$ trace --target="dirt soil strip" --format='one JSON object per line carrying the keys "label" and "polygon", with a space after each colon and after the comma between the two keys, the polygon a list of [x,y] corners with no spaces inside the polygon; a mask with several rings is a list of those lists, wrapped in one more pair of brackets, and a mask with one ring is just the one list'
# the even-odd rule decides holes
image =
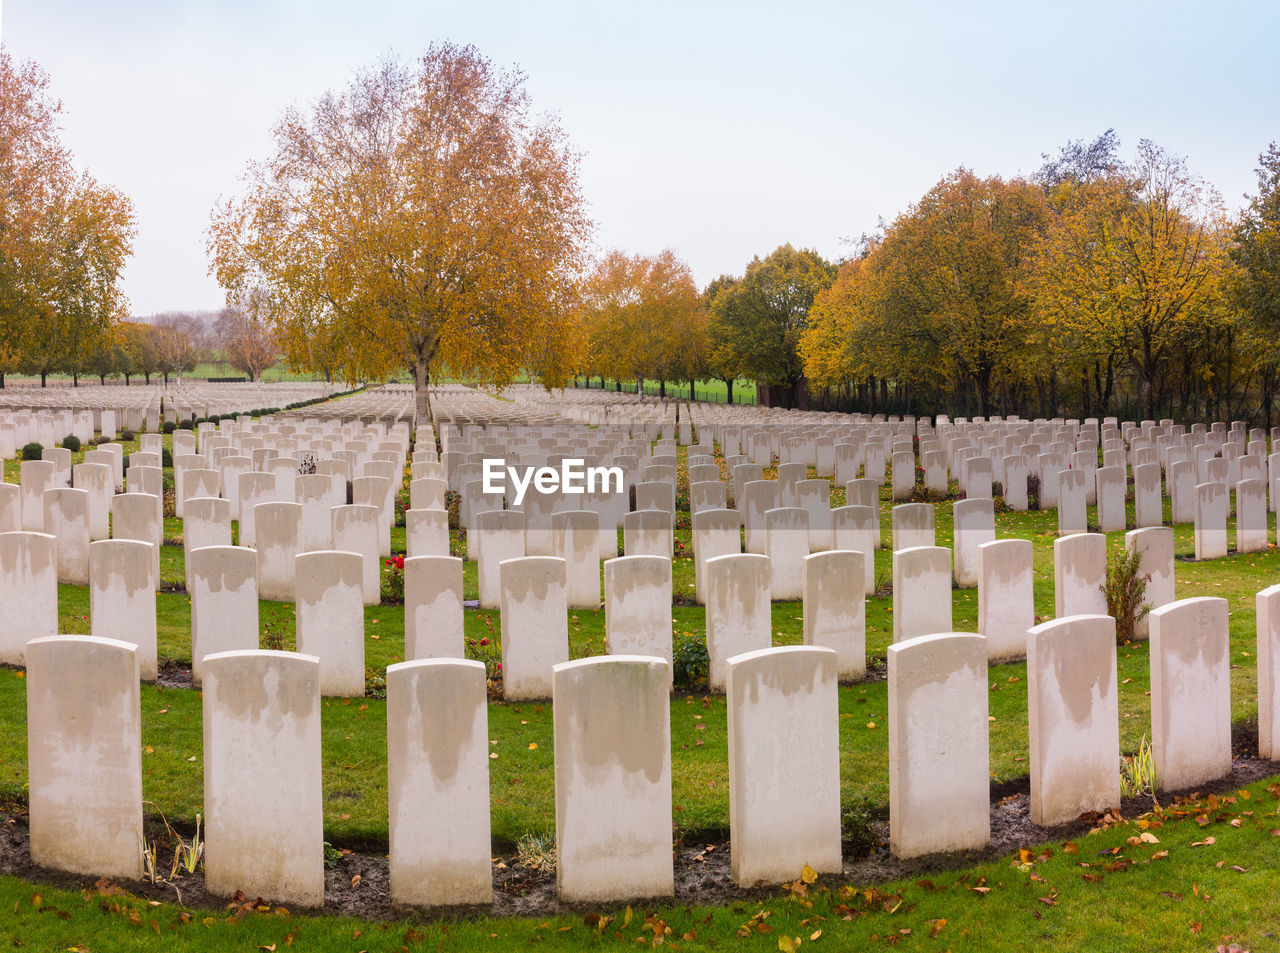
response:
{"label": "dirt soil strip", "polygon": [[[385,854],[344,851],[336,866],[326,872],[324,911],[377,921],[405,917],[437,919],[461,915],[514,916],[546,916],[599,909],[590,905],[560,903],[557,897],[555,873],[523,869],[516,854],[494,858],[494,901],[493,905],[414,912],[392,907],[389,894],[389,861]],[[1097,815],[1054,828],[1038,827],[1030,821],[1029,781],[1025,779],[994,789],[991,810],[992,843],[984,850],[935,855],[903,861],[888,853],[888,823],[873,824],[876,847],[868,857],[846,858],[841,874],[820,877],[823,886],[871,885],[897,879],[936,874],[1014,854],[1020,848],[1082,836],[1096,825]],[[737,887],[731,877],[729,843],[678,847],[674,852],[675,898],[652,898],[655,906],[673,904],[723,906],[742,900],[762,900],[779,895],[779,887]],[[67,888],[94,891],[111,887],[103,880],[40,868],[31,863],[26,810],[10,809],[0,813],[0,873]],[[227,900],[206,894],[203,873],[180,876],[175,883],[124,882],[121,886],[137,897],[178,903],[185,907],[212,910],[227,909]],[[1238,757],[1229,776],[1195,791],[1204,794],[1232,791],[1261,778],[1280,774],[1280,762]],[[1153,809],[1151,797],[1128,799],[1119,806],[1122,817],[1133,818]],[[1161,800],[1170,804],[1178,792],[1161,792]]]}

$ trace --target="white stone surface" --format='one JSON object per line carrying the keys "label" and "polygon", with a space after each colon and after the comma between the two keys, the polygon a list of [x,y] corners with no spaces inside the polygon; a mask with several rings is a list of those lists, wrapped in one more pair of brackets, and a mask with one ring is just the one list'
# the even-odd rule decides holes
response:
{"label": "white stone surface", "polygon": [[555,763],[557,883],[562,902],[610,902],[636,897],[671,897],[674,893],[671,829],[672,818],[669,687],[671,678],[669,662],[658,658],[622,655],[584,659],[555,665],[553,714]]}
{"label": "white stone surface", "polygon": [[319,659],[295,652],[252,651],[218,653],[205,658],[203,695],[205,846],[206,887],[213,896],[232,896],[237,892],[281,903],[320,908],[324,898],[324,850]]}
{"label": "white stone surface", "polygon": [[604,568],[606,650],[611,655],[640,655],[658,657],[670,662],[672,658],[672,568],[670,560],[657,556],[624,556],[605,561]]}
{"label": "white stone surface", "polygon": [[711,691],[723,691],[726,684],[726,664],[729,657],[772,646],[771,603],[771,571],[768,557],[756,554],[738,554],[717,557],[707,561],[706,643],[709,659],[709,687]]}
{"label": "white stone surface", "polygon": [[299,652],[317,657],[320,662],[320,690],[322,696],[361,697],[365,691],[365,645],[363,587],[363,558],[360,553],[320,550],[297,555],[296,645]]}
{"label": "white stone surface", "polygon": [[257,554],[252,550],[227,545],[203,547],[191,551],[189,562],[191,582],[190,596],[191,610],[192,680],[197,687],[202,683],[204,668],[203,660],[208,654],[257,649],[259,645],[259,591],[257,573]]}
{"label": "white stone surface", "polygon": [[1027,650],[1027,633],[1035,623],[1033,561],[1033,543],[1026,539],[1006,539],[986,543],[979,547],[978,630],[987,639],[988,660],[1002,660],[1023,656]]}
{"label": "white stone surface", "polygon": [[837,677],[842,680],[852,680],[864,677],[866,670],[864,563],[866,556],[861,552],[834,550],[807,556],[804,561],[803,634],[805,645],[829,648],[837,653]]}
{"label": "white stone surface", "polygon": [[390,857],[390,890],[392,903],[423,907],[492,903],[492,883],[486,673],[481,662],[458,659],[424,659],[387,666],[388,793]]}
{"label": "white stone surface", "polygon": [[34,639],[26,645],[27,738],[30,850],[33,864],[90,876],[137,879],[142,875],[142,811],[141,722],[139,672],[134,644],[89,636],[61,635]]}
{"label": "white stone surface", "polygon": [[17,666],[24,665],[24,648],[29,640],[57,635],[58,630],[58,606],[56,540],[52,535],[32,532],[10,532],[0,534],[0,624],[0,663]]}
{"label": "white stone surface", "polygon": [[1178,600],[1154,610],[1150,615],[1150,644],[1152,751],[1158,788],[1165,791],[1177,791],[1223,777],[1231,771],[1231,713],[1227,599],[1202,597]]}
{"label": "white stone surface", "polygon": [[135,644],[140,678],[149,682],[155,681],[158,673],[156,598],[151,582],[152,545],[137,540],[107,539],[91,542],[89,548],[89,583],[91,632],[94,637],[114,639]]}
{"label": "white stone surface", "polygon": [[1106,537],[1099,533],[1077,533],[1054,540],[1055,617],[1060,618],[1075,615],[1107,615],[1105,588],[1106,568]]}
{"label": "white stone surface", "polygon": [[539,556],[505,560],[500,566],[501,586],[502,660],[504,696],[509,701],[550,697],[552,690],[552,668],[568,659],[566,576],[564,560],[553,557]]}
{"label": "white stone surface", "polygon": [[437,658],[463,658],[465,653],[463,610],[463,561],[460,557],[440,556],[411,556],[405,560],[404,571],[406,660]]}
{"label": "white stone surface", "polygon": [[1071,822],[1087,811],[1102,813],[1120,806],[1118,697],[1115,622],[1110,616],[1073,616],[1044,623],[1031,629],[1027,642],[1028,711],[1032,823],[1046,827]]}
{"label": "white stone surface", "polygon": [[726,661],[726,684],[732,877],[739,886],[798,879],[806,864],[819,873],[838,873],[842,868],[840,828],[840,773],[836,652],[813,646],[789,646],[737,654]]}
{"label": "white stone surface", "polygon": [[973,588],[979,585],[979,572],[978,553],[979,547],[995,540],[994,504],[991,497],[961,500],[953,503],[953,542],[954,576],[957,585],[961,588]]}
{"label": "white stone surface", "polygon": [[925,635],[950,632],[952,628],[951,553],[946,548],[931,546],[921,546],[894,550],[892,558],[893,570],[893,619],[894,643]]}
{"label": "white stone surface", "polygon": [[985,847],[990,839],[987,650],[981,635],[946,633],[918,637],[888,647],[888,706],[890,817],[890,850],[903,859],[933,853]]}

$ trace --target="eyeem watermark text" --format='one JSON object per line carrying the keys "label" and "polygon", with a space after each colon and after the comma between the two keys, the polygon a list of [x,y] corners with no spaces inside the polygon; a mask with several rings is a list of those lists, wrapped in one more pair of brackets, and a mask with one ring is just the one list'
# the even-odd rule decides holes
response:
{"label": "eyeem watermark text", "polygon": [[531,487],[539,493],[547,494],[559,492],[570,494],[594,493],[598,491],[620,493],[624,492],[623,470],[619,467],[587,467],[583,459],[567,458],[561,461],[559,469],[550,466],[536,467],[528,466],[522,467],[508,466],[503,459],[489,458],[482,462],[483,493],[488,494],[505,492],[508,478],[515,491],[512,505],[520,505],[526,493]]}

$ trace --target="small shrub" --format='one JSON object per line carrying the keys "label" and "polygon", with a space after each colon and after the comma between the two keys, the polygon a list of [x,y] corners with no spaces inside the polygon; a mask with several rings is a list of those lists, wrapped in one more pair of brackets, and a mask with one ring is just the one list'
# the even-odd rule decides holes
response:
{"label": "small shrub", "polygon": [[135,435],[134,432],[128,429],[120,430],[119,439],[122,441],[131,441],[135,439]]}
{"label": "small shrub", "polygon": [[460,495],[453,491],[446,491],[445,500],[446,508],[448,515],[448,524],[450,529],[457,530],[461,529],[459,512],[460,502]]}
{"label": "small shrub", "polygon": [[325,869],[330,870],[335,869],[341,861],[343,856],[343,851],[332,846],[328,841],[323,842],[324,864]]}
{"label": "small shrub", "polygon": [[81,441],[75,434],[67,434],[61,443],[62,447],[74,453],[81,449]]}
{"label": "small shrub", "polygon": [[842,838],[846,853],[853,857],[861,858],[871,856],[875,851],[878,841],[872,825],[873,817],[869,803],[864,799],[858,803],[843,809],[841,816]]}
{"label": "small shrub", "polygon": [[263,633],[261,639],[261,648],[265,650],[284,651],[286,648],[284,641],[283,634],[273,628],[272,624],[268,623],[263,628]]}
{"label": "small shrub", "polygon": [[385,561],[385,571],[382,576],[381,583],[381,593],[383,602],[395,604],[404,604],[404,556],[393,556]]}
{"label": "small shrub", "polygon": [[1040,508],[1040,496],[1041,484],[1040,477],[1033,473],[1029,473],[1027,477],[1027,498],[1029,511],[1038,511]]}
{"label": "small shrub", "polygon": [[161,454],[162,458],[162,467],[171,469],[173,466],[172,452],[170,448],[162,448]]}
{"label": "small shrub", "polygon": [[22,448],[21,459],[25,461],[38,460],[42,459],[43,448],[41,444],[37,442],[30,442]]}
{"label": "small shrub", "polygon": [[691,636],[679,637],[673,648],[673,679],[675,687],[691,690],[706,683],[709,676],[709,657],[704,640]]}
{"label": "small shrub", "polygon": [[1122,756],[1120,768],[1121,778],[1121,792],[1123,797],[1130,798],[1148,795],[1154,799],[1154,793],[1156,789],[1156,774],[1152,751],[1144,734],[1137,754],[1130,756]]}
{"label": "small shrub", "polygon": [[172,421],[167,421],[163,424],[162,431],[165,434],[172,434],[177,429],[177,425]]}
{"label": "small shrub", "polygon": [[1134,640],[1138,623],[1149,613],[1152,607],[1144,598],[1150,574],[1140,572],[1141,552],[1126,547],[1112,553],[1108,559],[1105,583],[1102,587],[1107,602],[1107,613],[1115,619],[1117,643],[1123,645]]}
{"label": "small shrub", "polygon": [[516,845],[519,866],[544,874],[554,873],[556,869],[556,849],[554,837],[548,834],[527,833],[518,838]]}
{"label": "small shrub", "polygon": [[194,430],[195,423],[190,419],[182,420],[178,425],[178,429],[181,429],[189,431]]}
{"label": "small shrub", "polygon": [[386,674],[384,669],[378,669],[366,668],[365,679],[365,697],[386,698]]}
{"label": "small shrub", "polygon": [[316,455],[309,453],[303,456],[298,465],[297,471],[299,475],[314,475],[317,471],[317,465]]}

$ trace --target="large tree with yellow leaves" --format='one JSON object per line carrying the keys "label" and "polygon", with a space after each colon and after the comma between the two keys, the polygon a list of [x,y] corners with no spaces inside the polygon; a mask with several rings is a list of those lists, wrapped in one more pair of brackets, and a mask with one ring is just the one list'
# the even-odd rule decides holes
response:
{"label": "large tree with yellow leaves", "polygon": [[577,177],[577,155],[552,119],[532,120],[522,73],[499,71],[474,48],[435,44],[410,67],[389,58],[359,75],[341,92],[324,95],[309,113],[290,109],[274,129],[275,155],[246,169],[244,193],[215,208],[209,239],[213,272],[233,300],[258,287],[267,288],[285,354],[296,366],[312,366],[315,340],[324,340],[349,379],[382,377],[407,366],[414,376],[418,421],[430,419],[429,383],[444,372],[499,388],[524,369],[554,387],[571,375],[580,339],[573,300],[591,229]]}

